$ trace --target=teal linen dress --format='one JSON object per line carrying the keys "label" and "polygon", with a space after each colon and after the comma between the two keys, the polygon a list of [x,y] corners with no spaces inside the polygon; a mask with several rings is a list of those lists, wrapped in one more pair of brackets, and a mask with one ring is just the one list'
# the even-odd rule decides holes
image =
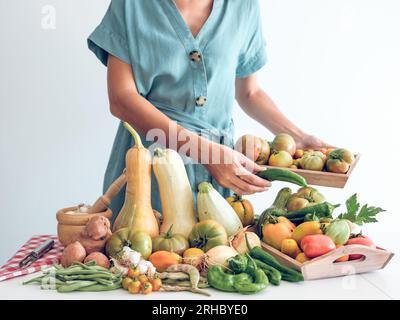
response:
{"label": "teal linen dress", "polygon": [[[214,0],[212,12],[198,35],[194,38],[173,0],[112,0],[107,12],[101,23],[88,38],[88,46],[105,66],[109,53],[132,66],[138,91],[145,98],[166,115],[180,125],[212,140],[233,147],[233,126],[232,117],[235,93],[235,77],[248,77],[265,65],[266,59],[265,43],[263,39],[258,0]],[[120,123],[112,149],[104,181],[104,190],[121,174],[125,166],[125,154],[133,143],[131,136]],[[209,174],[203,165],[195,163],[185,158],[187,173],[196,199],[197,187],[200,182],[209,180],[224,197],[231,193],[220,186]],[[154,209],[161,210],[157,181],[152,177],[152,203]],[[124,202],[124,189],[113,201],[111,207],[115,219]],[[142,137],[145,147],[154,147],[152,139]]]}

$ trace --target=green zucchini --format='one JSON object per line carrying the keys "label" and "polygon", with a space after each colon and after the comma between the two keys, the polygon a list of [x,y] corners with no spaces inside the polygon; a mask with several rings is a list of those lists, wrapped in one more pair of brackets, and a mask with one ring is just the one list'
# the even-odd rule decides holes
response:
{"label": "green zucchini", "polygon": [[298,185],[303,187],[307,187],[307,183],[305,179],[301,176],[296,173],[291,171],[287,169],[277,168],[270,168],[263,171],[257,173],[258,176],[269,181],[280,181],[287,182]]}

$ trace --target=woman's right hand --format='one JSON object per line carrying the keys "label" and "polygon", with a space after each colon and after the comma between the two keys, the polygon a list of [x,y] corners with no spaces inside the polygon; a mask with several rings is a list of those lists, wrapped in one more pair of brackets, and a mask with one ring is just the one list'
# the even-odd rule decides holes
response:
{"label": "woman's right hand", "polygon": [[243,195],[253,194],[259,192],[267,191],[271,185],[270,182],[259,177],[254,174],[265,169],[242,154],[226,146],[217,144],[213,144],[210,154],[210,160],[208,164],[204,164],[208,171],[219,184],[223,187],[233,190],[236,194]]}

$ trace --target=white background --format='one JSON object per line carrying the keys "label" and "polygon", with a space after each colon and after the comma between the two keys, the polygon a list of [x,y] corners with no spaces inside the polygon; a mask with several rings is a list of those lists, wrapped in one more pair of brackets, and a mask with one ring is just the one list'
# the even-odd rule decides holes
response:
{"label": "white background", "polygon": [[[109,0],[33,0],[0,0],[0,7],[0,200],[0,264],[6,261],[32,234],[54,234],[56,230],[55,214],[57,209],[82,202],[93,202],[100,193],[103,175],[118,122],[109,114],[106,93],[106,70],[86,47],[86,38],[100,21],[108,5]],[[388,246],[397,238],[383,240],[383,234],[397,231],[399,162],[400,54],[400,0],[260,0],[265,34],[268,44],[269,63],[260,73],[260,81],[265,89],[292,120],[301,127],[333,144],[361,152],[363,156],[345,190],[321,188],[332,203],[343,202],[356,191],[361,201],[384,207],[389,211],[381,215],[379,224],[368,227],[368,232]],[[271,134],[239,111],[235,112],[237,134],[250,133],[272,138]],[[44,30],[41,24],[43,15],[41,11],[44,5],[53,5],[56,10],[56,30]],[[276,183],[270,192],[251,197],[258,212],[270,205],[273,197],[282,185]]]}

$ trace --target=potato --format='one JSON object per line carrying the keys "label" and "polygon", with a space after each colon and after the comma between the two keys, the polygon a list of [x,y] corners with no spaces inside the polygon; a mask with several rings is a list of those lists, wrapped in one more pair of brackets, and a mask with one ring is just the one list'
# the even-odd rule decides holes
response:
{"label": "potato", "polygon": [[84,235],[94,240],[103,240],[109,238],[111,235],[111,226],[110,222],[106,217],[100,216],[93,216],[88,222],[86,226],[84,231]]}
{"label": "potato", "polygon": [[101,240],[94,240],[91,238],[80,235],[78,239],[78,240],[82,245],[85,248],[86,254],[90,254],[94,252],[103,252],[107,241],[107,239]]}
{"label": "potato", "polygon": [[85,258],[84,263],[86,263],[90,261],[96,261],[97,265],[108,269],[109,267],[110,269],[110,263],[107,257],[103,254],[99,252],[94,252],[90,254]]}
{"label": "potato", "polygon": [[86,256],[86,251],[85,249],[80,242],[76,241],[67,246],[64,250],[64,251],[61,257],[61,263],[64,268],[71,266],[74,262],[83,262]]}

